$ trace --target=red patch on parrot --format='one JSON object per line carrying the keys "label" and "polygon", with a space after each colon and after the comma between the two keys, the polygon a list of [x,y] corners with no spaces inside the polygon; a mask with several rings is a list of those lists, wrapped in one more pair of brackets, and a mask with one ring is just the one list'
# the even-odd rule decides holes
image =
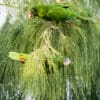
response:
{"label": "red patch on parrot", "polygon": [[25,59],[23,55],[19,55],[19,59],[21,62],[25,62],[26,59]]}

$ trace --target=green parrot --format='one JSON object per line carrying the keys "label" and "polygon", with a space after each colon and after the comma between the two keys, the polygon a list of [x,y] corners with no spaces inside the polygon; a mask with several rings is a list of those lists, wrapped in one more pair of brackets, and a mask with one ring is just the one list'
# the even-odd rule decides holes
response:
{"label": "green parrot", "polygon": [[24,63],[25,62],[26,62],[29,57],[29,54],[20,53],[14,52],[9,52],[9,57],[14,60],[17,60]]}
{"label": "green parrot", "polygon": [[36,6],[31,8],[31,14],[34,16],[32,17],[37,16],[46,20],[54,21],[59,22],[68,20],[73,19],[79,18],[80,19],[89,20],[89,18],[85,18],[85,17],[79,15],[77,11],[76,13],[74,9],[72,9],[74,8],[67,5],[57,4],[50,4],[48,5],[44,5]]}
{"label": "green parrot", "polygon": [[[29,57],[30,55],[31,54],[27,54],[15,52],[9,52],[9,53],[8,57],[12,59],[13,60],[17,60],[23,63],[25,63]],[[59,57],[49,58],[46,59],[53,59],[53,60],[58,62],[62,62],[64,66],[66,66],[70,64],[71,62],[71,61],[68,57],[60,56]]]}

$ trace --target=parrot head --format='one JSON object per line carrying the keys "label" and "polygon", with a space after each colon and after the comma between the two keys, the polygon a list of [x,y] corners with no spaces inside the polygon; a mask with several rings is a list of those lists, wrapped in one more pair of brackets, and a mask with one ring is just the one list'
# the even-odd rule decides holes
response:
{"label": "parrot head", "polygon": [[36,15],[36,10],[34,9],[29,9],[28,14],[28,18],[30,19],[34,18],[37,14]]}

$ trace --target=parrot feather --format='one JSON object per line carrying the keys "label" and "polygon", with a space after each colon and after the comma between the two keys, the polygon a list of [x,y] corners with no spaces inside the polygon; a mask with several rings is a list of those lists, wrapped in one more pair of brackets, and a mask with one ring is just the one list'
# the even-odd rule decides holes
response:
{"label": "parrot feather", "polygon": [[31,9],[33,12],[33,16],[37,16],[46,20],[59,22],[68,20],[73,19],[77,19],[75,18],[85,20],[90,20],[90,19],[84,16],[80,15],[80,14],[77,9],[77,12],[75,9],[74,11],[74,6],[70,6],[62,4],[51,4],[47,5],[41,5],[33,7]]}
{"label": "parrot feather", "polygon": [[29,54],[20,53],[14,52],[9,52],[9,58],[14,59],[12,60],[17,60],[23,62],[24,62],[28,59],[29,55]]}

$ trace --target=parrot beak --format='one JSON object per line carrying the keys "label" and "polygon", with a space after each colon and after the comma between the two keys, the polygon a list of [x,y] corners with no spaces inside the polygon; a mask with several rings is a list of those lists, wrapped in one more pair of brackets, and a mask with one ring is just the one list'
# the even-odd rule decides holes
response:
{"label": "parrot beak", "polygon": [[28,13],[28,15],[27,15],[29,19],[35,18],[34,17],[34,11],[33,10],[29,10]]}

